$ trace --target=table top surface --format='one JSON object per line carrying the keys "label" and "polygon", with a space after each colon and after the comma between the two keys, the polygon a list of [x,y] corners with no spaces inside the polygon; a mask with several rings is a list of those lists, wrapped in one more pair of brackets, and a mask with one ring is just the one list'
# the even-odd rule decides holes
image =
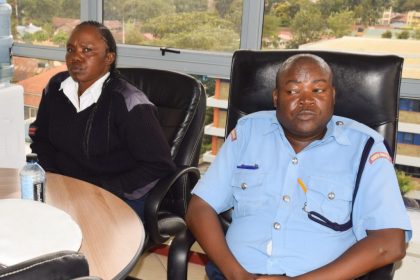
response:
{"label": "table top surface", "polygon": [[[46,203],[63,210],[71,216],[81,228],[83,238],[80,251],[84,254],[88,261],[91,275],[100,277],[104,279],[119,279],[126,276],[133,267],[138,259],[143,246],[145,234],[143,226],[137,214],[122,200],[104,189],[83,181],[54,173],[47,173],[46,186]],[[18,170],[12,169],[0,168],[0,198],[20,198],[20,188]]]}

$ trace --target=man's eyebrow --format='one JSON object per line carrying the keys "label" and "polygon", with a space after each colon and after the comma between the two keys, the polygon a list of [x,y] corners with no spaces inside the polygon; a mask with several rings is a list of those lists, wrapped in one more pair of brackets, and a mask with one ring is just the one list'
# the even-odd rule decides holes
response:
{"label": "man's eyebrow", "polygon": [[296,80],[288,80],[287,82],[286,80],[286,85],[290,83],[302,83],[300,81]]}
{"label": "man's eyebrow", "polygon": [[327,83],[327,80],[325,79],[316,79],[318,80],[313,80],[312,83],[324,82]]}

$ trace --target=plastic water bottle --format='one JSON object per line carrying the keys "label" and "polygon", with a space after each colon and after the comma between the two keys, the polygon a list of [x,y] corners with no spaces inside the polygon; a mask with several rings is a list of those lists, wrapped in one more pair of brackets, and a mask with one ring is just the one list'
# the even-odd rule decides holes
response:
{"label": "plastic water bottle", "polygon": [[38,201],[45,202],[45,172],[42,167],[38,163],[38,159],[37,154],[31,153],[26,156],[26,165],[21,169],[20,173],[21,191],[21,195],[22,199],[29,199]]}
{"label": "plastic water bottle", "polygon": [[14,68],[11,62],[12,54],[13,38],[11,34],[11,17],[12,9],[10,5],[6,3],[6,0],[0,0],[0,87],[5,86],[9,84],[13,77],[13,70]]}

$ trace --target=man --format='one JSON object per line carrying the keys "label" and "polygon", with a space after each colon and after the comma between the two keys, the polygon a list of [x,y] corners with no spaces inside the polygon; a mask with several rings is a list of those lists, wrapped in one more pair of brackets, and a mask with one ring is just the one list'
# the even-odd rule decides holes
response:
{"label": "man", "polygon": [[[374,269],[404,258],[406,245],[411,235],[410,224],[401,197],[391,159],[383,143],[383,138],[373,130],[355,121],[333,115],[335,96],[331,70],[325,61],[315,55],[301,54],[287,59],[279,70],[273,95],[273,101],[277,111],[264,111],[248,115],[241,119],[224,144],[215,161],[194,189],[186,218],[189,227],[204,250],[222,274],[208,273],[211,280],[223,275],[227,279],[353,279]],[[234,207],[231,224],[225,237],[221,228],[217,214]],[[353,193],[358,172],[361,177],[356,199],[352,207]],[[364,149],[367,156],[363,170],[358,171]]]}

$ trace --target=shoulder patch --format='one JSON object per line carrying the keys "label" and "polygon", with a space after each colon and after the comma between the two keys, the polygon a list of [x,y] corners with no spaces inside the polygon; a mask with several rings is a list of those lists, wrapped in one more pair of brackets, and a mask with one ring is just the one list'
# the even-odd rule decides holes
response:
{"label": "shoulder patch", "polygon": [[36,135],[37,127],[33,125],[30,125],[29,127],[28,134],[30,137],[31,135],[31,137]]}
{"label": "shoulder patch", "polygon": [[392,159],[388,153],[386,152],[376,152],[370,156],[369,159],[369,163],[372,164],[377,160],[381,158],[382,158],[386,159],[392,163]]}
{"label": "shoulder patch", "polygon": [[230,133],[229,136],[232,142],[233,141],[237,140],[237,135],[235,127]]}

